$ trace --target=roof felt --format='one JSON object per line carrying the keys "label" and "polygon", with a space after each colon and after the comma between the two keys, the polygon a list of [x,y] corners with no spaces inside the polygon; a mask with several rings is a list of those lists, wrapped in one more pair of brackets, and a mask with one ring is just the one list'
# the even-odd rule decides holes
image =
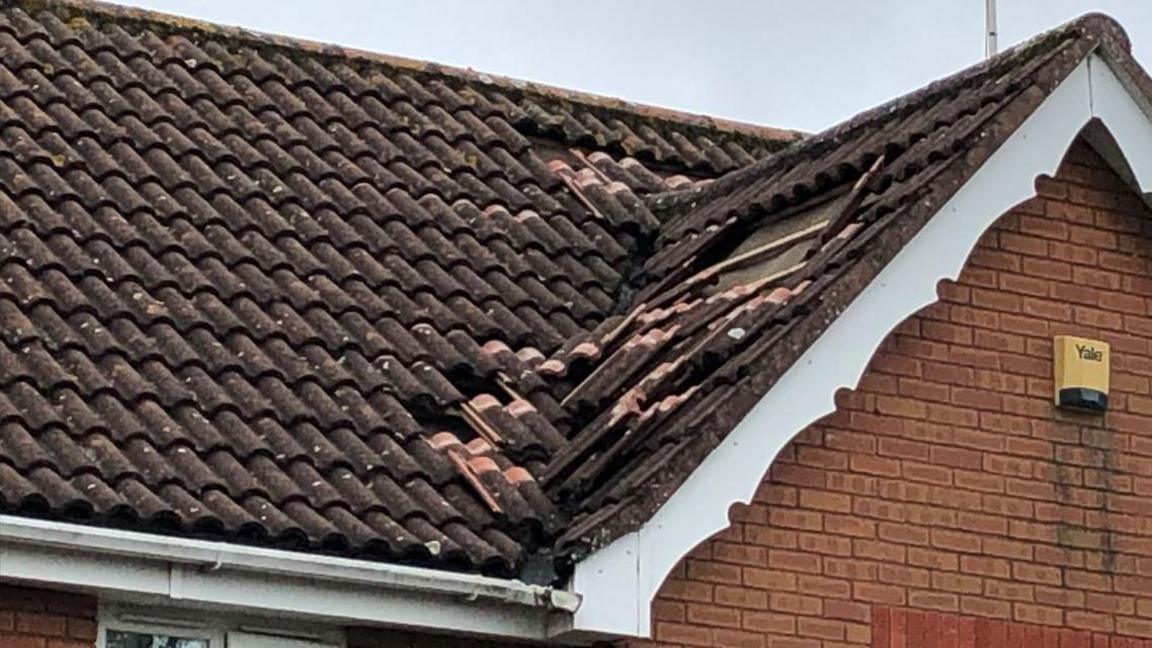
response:
{"label": "roof felt", "polygon": [[0,12],[0,511],[509,575],[519,572],[532,555],[579,554],[640,525],[877,270],[1074,66],[1100,42],[1119,51],[1126,45],[1112,22],[1090,17],[808,141],[784,131],[740,126],[359,52],[351,52],[100,5],[25,0]]}

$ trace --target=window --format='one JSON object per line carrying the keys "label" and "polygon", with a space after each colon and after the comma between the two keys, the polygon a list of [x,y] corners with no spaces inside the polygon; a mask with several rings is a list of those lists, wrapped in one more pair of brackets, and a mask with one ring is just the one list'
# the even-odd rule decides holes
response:
{"label": "window", "polygon": [[344,645],[343,632],[339,628],[308,626],[286,622],[269,625],[268,620],[236,617],[216,612],[198,612],[187,610],[156,610],[134,606],[128,607],[112,604],[102,608],[97,648],[340,648]]}
{"label": "window", "polygon": [[226,648],[223,633],[211,628],[206,624],[180,618],[155,619],[147,616],[102,614],[102,620],[98,648]]}
{"label": "window", "polygon": [[105,635],[104,648],[215,648],[207,638],[180,636],[123,630],[107,629]]}

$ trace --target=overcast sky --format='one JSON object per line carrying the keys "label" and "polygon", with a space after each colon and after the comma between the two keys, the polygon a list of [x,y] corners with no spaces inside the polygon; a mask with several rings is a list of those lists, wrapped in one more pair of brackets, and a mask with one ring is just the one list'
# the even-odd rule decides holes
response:
{"label": "overcast sky", "polygon": [[[984,0],[519,0],[128,0],[131,4],[218,22],[436,62],[748,122],[816,131],[983,58]],[[1001,45],[1007,46],[1089,11],[1103,11],[1118,19],[1129,32],[1137,59],[1152,64],[1152,0],[998,0]]]}

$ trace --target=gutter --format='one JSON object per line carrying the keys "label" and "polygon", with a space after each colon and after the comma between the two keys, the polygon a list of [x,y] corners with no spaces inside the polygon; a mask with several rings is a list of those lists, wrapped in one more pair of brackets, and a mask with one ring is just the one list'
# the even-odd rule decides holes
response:
{"label": "gutter", "polygon": [[529,639],[551,639],[571,629],[571,618],[582,602],[579,594],[515,581],[438,570],[127,531],[5,515],[0,515],[0,577],[95,591],[105,599],[144,596],[161,604],[200,607],[222,607],[265,614],[283,614],[346,625],[400,625],[444,632],[458,632]]}

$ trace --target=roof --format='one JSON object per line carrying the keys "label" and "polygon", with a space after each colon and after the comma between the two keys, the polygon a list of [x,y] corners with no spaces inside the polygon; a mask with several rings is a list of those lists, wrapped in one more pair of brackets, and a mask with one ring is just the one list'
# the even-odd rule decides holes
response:
{"label": "roof", "polygon": [[533,477],[565,441],[562,411],[531,367],[574,335],[592,329],[619,307],[636,251],[656,225],[638,196],[716,176],[779,149],[797,133],[727,123],[371,54],[281,39],[98,3],[7,2],[0,17],[0,507],[9,512],[510,575],[564,523]]}
{"label": "roof", "polygon": [[817,136],[737,125],[460,71],[90,3],[23,0],[0,11],[0,480],[0,511],[504,575],[521,574],[533,556],[578,556],[640,525],[881,267],[1079,61],[1100,44],[1126,55],[1126,41],[1112,21],[1091,16]]}
{"label": "roof", "polygon": [[630,309],[571,341],[541,371],[568,384],[563,401],[579,430],[540,476],[547,493],[579,511],[559,543],[573,551],[588,551],[640,527],[753,407],[895,255],[1047,97],[1091,53],[1103,47],[1152,98],[1152,83],[1131,57],[1127,37],[1111,18],[1090,14],[945,79],[869,111],[712,183],[655,196],[648,203],[661,223],[652,254],[643,262],[643,282]]}

